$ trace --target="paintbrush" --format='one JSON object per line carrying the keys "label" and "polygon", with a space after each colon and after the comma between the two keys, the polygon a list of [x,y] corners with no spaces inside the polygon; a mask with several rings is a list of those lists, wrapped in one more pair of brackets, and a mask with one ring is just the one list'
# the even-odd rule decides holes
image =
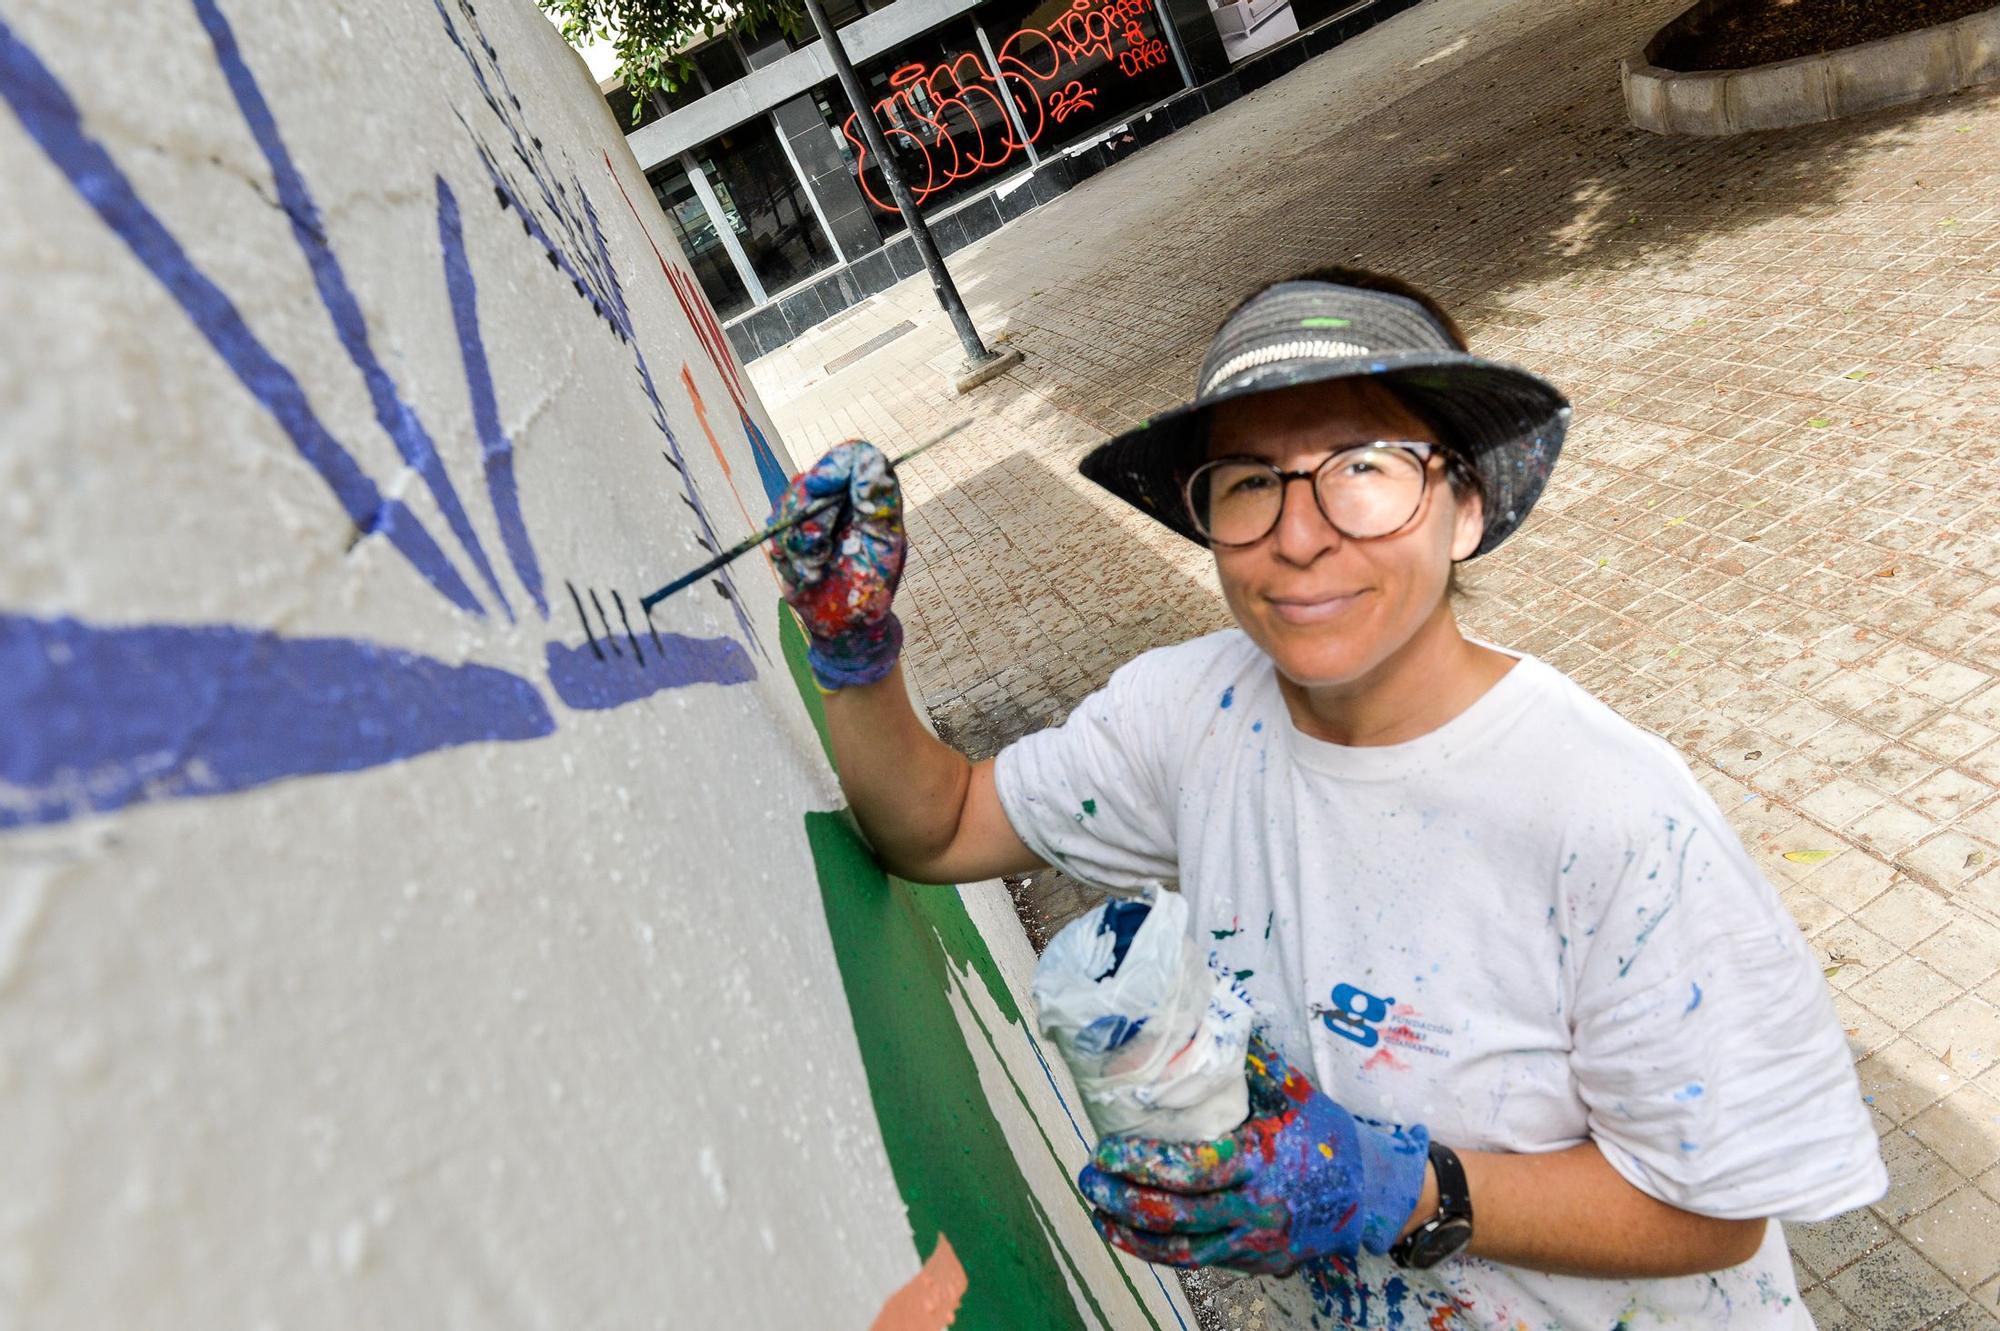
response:
{"label": "paintbrush", "polygon": [[[648,614],[658,602],[714,573],[768,540],[789,530],[812,518],[848,502],[844,494],[829,496],[747,538],[641,599],[642,612]],[[888,462],[891,470],[945,441],[970,424],[969,420],[963,420]]]}

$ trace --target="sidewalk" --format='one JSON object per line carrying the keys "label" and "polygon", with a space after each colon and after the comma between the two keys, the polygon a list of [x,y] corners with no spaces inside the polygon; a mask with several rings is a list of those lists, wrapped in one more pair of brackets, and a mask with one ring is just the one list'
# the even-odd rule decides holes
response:
{"label": "sidewalk", "polygon": [[[1104,434],[1182,398],[1213,325],[1254,283],[1324,262],[1394,270],[1439,294],[1485,353],[1546,371],[1573,394],[1578,422],[1548,495],[1520,536],[1469,570],[1468,629],[1546,659],[1687,755],[1824,957],[1895,1182],[1882,1204],[1792,1235],[1808,1302],[1822,1328],[2000,1328],[2000,507],[2000,88],[1802,131],[1714,141],[1658,139],[1625,126],[1615,65],[1685,0],[1426,0],[1423,4],[1082,185],[950,260],[980,328],[1027,353],[1023,367],[963,400],[945,385],[958,348],[925,280],[906,281],[750,368],[786,439],[801,457],[855,434],[899,450],[967,414],[973,426],[905,469],[913,550],[900,607],[910,632],[909,665],[942,733],[976,757],[1056,720],[1133,654],[1226,624],[1206,553],[1128,512],[1074,475],[1074,462]],[[1082,902],[1071,887],[1041,884],[1027,913],[1031,934]]]}

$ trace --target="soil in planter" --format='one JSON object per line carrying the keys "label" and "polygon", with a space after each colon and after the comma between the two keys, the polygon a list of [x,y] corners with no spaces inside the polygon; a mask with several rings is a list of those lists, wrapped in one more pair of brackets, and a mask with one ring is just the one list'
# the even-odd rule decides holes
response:
{"label": "soil in planter", "polygon": [[1737,69],[1822,53],[1954,20],[1992,7],[1994,0],[1746,0],[1736,6],[1706,15],[1697,26],[1671,36],[1654,62],[1665,69],[1686,72]]}

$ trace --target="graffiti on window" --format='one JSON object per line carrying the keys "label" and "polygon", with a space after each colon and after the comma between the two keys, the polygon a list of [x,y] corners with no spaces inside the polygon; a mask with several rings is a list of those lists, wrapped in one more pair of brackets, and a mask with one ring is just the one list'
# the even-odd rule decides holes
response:
{"label": "graffiti on window", "polygon": [[[1123,86],[1171,63],[1170,51],[1160,34],[1149,0],[1072,0],[1046,19],[1047,6],[996,46],[991,67],[974,51],[965,51],[937,65],[907,64],[889,75],[890,93],[872,108],[919,205],[949,186],[1010,165],[1051,131],[1100,106],[1128,103],[1135,89]],[[872,204],[886,213],[896,209],[866,172],[874,164],[854,113],[841,126],[862,171],[860,185]],[[1018,132],[1004,106],[1010,96],[1021,120]]]}

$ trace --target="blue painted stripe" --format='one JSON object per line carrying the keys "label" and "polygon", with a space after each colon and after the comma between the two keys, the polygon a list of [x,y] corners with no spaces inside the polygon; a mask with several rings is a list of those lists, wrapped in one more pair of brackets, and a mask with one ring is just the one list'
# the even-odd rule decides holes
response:
{"label": "blue painted stripe", "polygon": [[767,499],[774,505],[789,487],[790,480],[761,430],[747,411],[739,408],[742,423],[754,457],[761,482],[767,494]]}
{"label": "blue painted stripe", "polygon": [[0,18],[0,93],[33,139],[87,203],[167,291],[244,386],[284,430],[300,454],[329,487],[347,515],[363,535],[382,534],[432,586],[458,606],[474,614],[483,613],[476,597],[412,513],[400,501],[385,498],[348,452],[317,418],[298,380],[249,330],[229,298],[195,265],[172,234],[140,198],[104,147],[83,129],[78,108],[57,79]]}
{"label": "blue painted stripe", "polygon": [[532,682],[494,667],[448,663],[362,640],[291,637],[226,625],[93,626],[71,618],[42,619],[0,614],[0,830],[56,822],[143,802],[225,794],[291,777],[361,770],[460,744],[538,739],[555,732],[555,720]]}
{"label": "blue painted stripe", "polygon": [[[620,655],[605,661],[591,644],[576,646],[553,642],[545,646],[550,682],[563,702],[573,709],[590,711],[612,709],[666,690],[702,683],[733,684],[749,682],[756,677],[755,666],[741,645],[731,638],[695,638],[674,634],[649,634],[635,638],[633,656]],[[639,644],[652,643],[650,651]]]}
{"label": "blue painted stripe", "polygon": [[549,616],[542,575],[533,544],[522,516],[514,474],[514,446],[500,423],[497,400],[478,315],[476,282],[466,254],[460,212],[456,197],[441,175],[435,181],[438,200],[438,223],[446,280],[470,398],[475,427],[481,441],[487,486],[506,550],[517,575],[545,620]]}
{"label": "blue painted stripe", "polygon": [[315,287],[345,351],[365,382],[378,424],[390,436],[403,460],[423,478],[451,530],[511,620],[512,611],[427,429],[401,394],[374,351],[364,316],[329,242],[317,205],[285,142],[267,102],[215,0],[191,0],[237,105],[271,170],[281,206],[289,218],[291,231],[312,275]]}

